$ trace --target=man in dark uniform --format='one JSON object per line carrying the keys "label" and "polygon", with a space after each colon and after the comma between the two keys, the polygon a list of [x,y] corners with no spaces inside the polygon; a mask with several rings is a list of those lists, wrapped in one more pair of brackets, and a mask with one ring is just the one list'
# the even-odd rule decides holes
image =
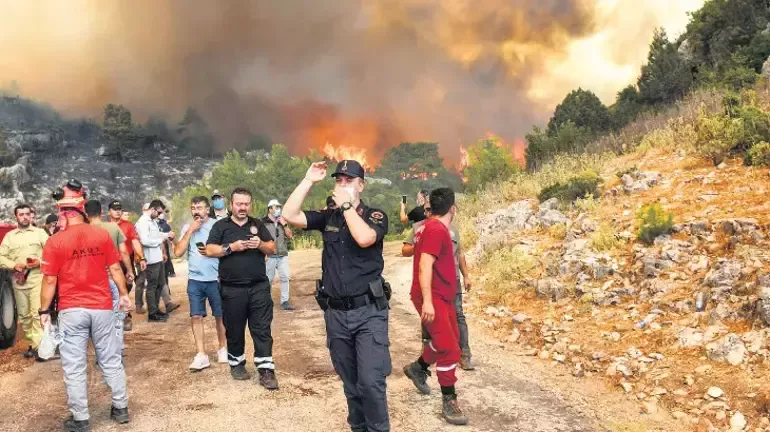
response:
{"label": "man in dark uniform", "polygon": [[384,212],[366,206],[358,197],[365,187],[363,167],[357,161],[345,160],[338,164],[332,176],[337,180],[333,197],[337,209],[301,212],[301,207],[313,184],[325,180],[327,173],[326,162],[313,163],[303,180],[286,202],[283,214],[287,221],[296,226],[322,232],[324,244],[322,260],[323,271],[321,291],[317,295],[319,303],[324,310],[328,345],[335,370],[342,379],[349,410],[348,421],[353,432],[381,432],[390,431],[386,392],[386,378],[391,372],[388,332],[388,306],[382,279],[383,265],[383,240],[388,230],[388,220]]}
{"label": "man in dark uniform", "polygon": [[227,341],[228,361],[231,367],[231,376],[237,380],[249,380],[250,376],[245,368],[245,328],[247,323],[253,340],[255,353],[254,362],[259,375],[259,384],[269,390],[277,390],[279,386],[274,372],[275,366],[272,355],[272,344],[271,326],[273,319],[273,302],[266,270],[266,256],[276,253],[274,240],[262,221],[248,215],[252,201],[252,194],[248,189],[236,188],[231,195],[232,214],[216,222],[212,227],[206,245],[206,256],[220,259],[218,270],[223,311],[223,318]]}

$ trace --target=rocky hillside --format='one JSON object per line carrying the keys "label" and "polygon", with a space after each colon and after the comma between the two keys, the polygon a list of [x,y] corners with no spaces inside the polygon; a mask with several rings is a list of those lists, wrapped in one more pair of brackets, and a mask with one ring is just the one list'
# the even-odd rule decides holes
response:
{"label": "rocky hillside", "polygon": [[[461,222],[465,242],[475,244],[467,253],[474,268],[477,289],[471,294],[471,312],[519,354],[533,356],[567,369],[577,381],[596,378],[617,384],[618,393],[637,401],[642,412],[666,410],[681,421],[682,430],[770,431],[770,226],[768,222],[770,182],[767,167],[747,167],[740,158],[728,159],[718,166],[691,151],[686,143],[646,147],[624,156],[580,156],[556,162],[554,172],[590,168],[601,176],[600,194],[565,205],[557,200],[520,199],[538,193],[534,183],[549,184],[542,178],[555,173],[526,174],[486,191],[486,196],[465,201],[467,214]],[[674,217],[672,227],[648,245],[639,238],[640,208],[655,202]],[[501,209],[484,215],[488,207]]]}
{"label": "rocky hillside", "polygon": [[13,206],[20,202],[30,202],[39,207],[42,214],[53,209],[53,202],[50,198],[51,191],[74,176],[88,186],[91,195],[105,202],[114,198],[121,199],[131,209],[138,210],[142,203],[155,196],[170,198],[177,192],[204,176],[214,164],[213,160],[193,157],[179,151],[175,145],[149,137],[143,137],[134,145],[116,149],[106,150],[97,124],[87,121],[65,121],[51,110],[21,98],[0,96],[0,143],[4,144],[0,152],[0,214],[3,220],[10,220]]}

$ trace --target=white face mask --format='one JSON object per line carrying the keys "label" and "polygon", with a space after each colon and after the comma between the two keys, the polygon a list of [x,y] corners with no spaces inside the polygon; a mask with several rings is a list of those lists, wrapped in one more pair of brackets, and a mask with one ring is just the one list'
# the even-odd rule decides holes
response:
{"label": "white face mask", "polygon": [[352,186],[347,186],[349,187],[343,187],[343,190],[347,192],[353,201],[354,200],[356,199],[356,188]]}

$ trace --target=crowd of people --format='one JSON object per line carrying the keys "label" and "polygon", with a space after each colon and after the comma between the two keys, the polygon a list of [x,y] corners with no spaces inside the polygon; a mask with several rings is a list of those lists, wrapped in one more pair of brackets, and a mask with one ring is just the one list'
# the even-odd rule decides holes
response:
{"label": "crowd of people", "polygon": [[[366,187],[364,167],[352,159],[340,162],[332,174],[337,184],[324,209],[303,211],[302,206],[313,185],[327,178],[326,162],[314,163],[284,205],[271,199],[266,217],[251,217],[252,192],[236,187],[228,197],[215,190],[211,197],[199,196],[191,198],[189,220],[177,237],[165,219],[170,210],[157,198],[143,206],[141,217],[132,225],[120,200],[108,203],[106,221],[100,201],[88,200],[83,186],[74,179],[54,193],[58,213],[47,216],[43,228],[36,227],[33,207],[22,203],[14,211],[18,227],[7,234],[0,245],[0,267],[13,270],[18,312],[29,347],[25,355],[46,362],[37,352],[44,334],[54,320],[62,331],[59,352],[71,416],[65,422],[66,431],[89,431],[86,377],[86,356],[89,339],[95,348],[97,362],[113,395],[111,417],[120,424],[129,422],[126,376],[122,359],[124,353],[123,332],[133,329],[132,312],[147,315],[147,322],[160,326],[179,305],[170,300],[168,278],[175,276],[172,257],[188,256],[187,294],[196,353],[188,369],[198,372],[211,366],[204,342],[204,321],[210,308],[217,334],[216,362],[229,365],[233,380],[250,380],[245,351],[247,325],[254,348],[254,363],[260,385],[269,390],[279,390],[272,350],[273,301],[270,288],[277,274],[280,284],[280,309],[291,312],[288,244],[294,228],[320,231],[323,239],[322,274],[316,285],[315,297],[323,312],[332,366],[342,380],[351,431],[390,431],[385,379],[392,373],[388,329],[390,287],[383,277],[383,240],[388,231],[388,217],[383,211],[367,206],[360,198]],[[462,303],[462,291],[472,286],[453,219],[456,211],[453,190],[443,188],[417,194],[417,206],[407,214],[405,198],[402,203],[401,219],[413,223],[413,231],[402,247],[403,256],[414,256],[411,299],[422,321],[423,349],[417,360],[402,369],[420,392],[429,394],[430,366],[434,364],[443,397],[443,416],[451,424],[467,424],[455,393],[456,367],[473,370]],[[128,294],[134,289],[135,309]]]}

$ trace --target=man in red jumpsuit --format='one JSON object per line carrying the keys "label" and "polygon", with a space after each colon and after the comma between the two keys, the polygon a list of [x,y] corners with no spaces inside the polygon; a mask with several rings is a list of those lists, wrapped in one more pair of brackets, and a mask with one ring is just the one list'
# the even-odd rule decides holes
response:
{"label": "man in red jumpsuit", "polygon": [[439,383],[441,387],[443,403],[443,416],[449,424],[464,425],[469,421],[459,407],[455,390],[457,364],[461,358],[461,350],[459,344],[459,332],[454,303],[457,288],[453,247],[448,227],[456,214],[455,197],[454,192],[448,188],[440,188],[431,192],[429,197],[432,216],[416,229],[414,237],[414,250],[413,281],[411,291],[411,298],[431,338],[431,342],[424,346],[422,354],[417,361],[404,367],[404,374],[411,379],[420,392],[426,394],[430,393],[430,388],[427,384],[427,378],[430,374],[429,366],[435,363]]}

